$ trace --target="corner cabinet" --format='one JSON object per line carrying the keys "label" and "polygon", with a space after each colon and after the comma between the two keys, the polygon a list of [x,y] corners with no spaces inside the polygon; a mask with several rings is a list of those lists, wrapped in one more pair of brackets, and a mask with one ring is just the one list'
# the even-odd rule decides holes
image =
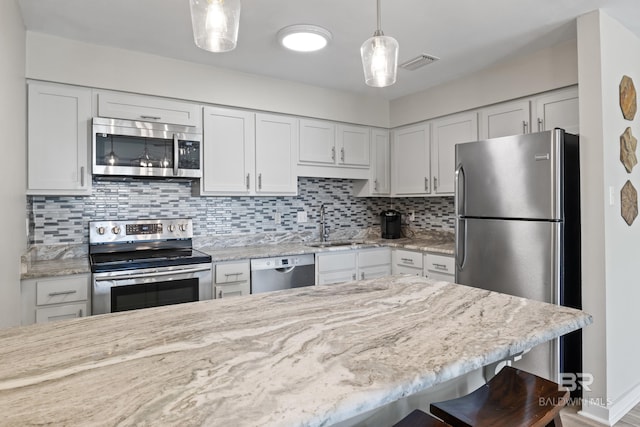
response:
{"label": "corner cabinet", "polygon": [[431,194],[431,154],[430,123],[425,123],[418,125],[402,128],[394,131],[392,150],[392,172],[391,187],[393,196],[423,196]]}
{"label": "corner cabinet", "polygon": [[385,129],[374,129],[371,130],[371,163],[369,179],[365,180],[354,180],[354,195],[359,197],[374,196],[389,196],[391,191],[390,148],[389,131]]}
{"label": "corner cabinet", "polygon": [[203,119],[203,176],[200,181],[199,196],[293,195],[297,194],[297,176],[294,168],[297,145],[297,119],[279,115],[259,114],[243,110],[212,107],[205,107]]}
{"label": "corner cabinet", "polygon": [[28,161],[27,194],[52,195],[89,195],[91,191],[91,174],[89,152],[90,130],[92,114],[91,101],[91,89],[78,87],[38,82],[28,82]]}

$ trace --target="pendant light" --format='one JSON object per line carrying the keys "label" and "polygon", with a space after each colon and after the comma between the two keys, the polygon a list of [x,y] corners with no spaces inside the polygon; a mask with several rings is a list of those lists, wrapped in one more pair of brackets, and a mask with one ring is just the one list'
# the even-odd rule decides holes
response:
{"label": "pendant light", "polygon": [[375,87],[385,87],[394,84],[396,80],[398,55],[399,44],[393,37],[384,36],[381,27],[380,0],[377,0],[377,28],[372,37],[365,41],[361,47],[361,55],[365,77],[365,81],[367,85]]}
{"label": "pendant light", "polygon": [[194,38],[195,44],[200,48],[212,52],[225,52],[233,50],[236,46],[237,40],[241,7],[240,0],[190,0],[190,6]]}

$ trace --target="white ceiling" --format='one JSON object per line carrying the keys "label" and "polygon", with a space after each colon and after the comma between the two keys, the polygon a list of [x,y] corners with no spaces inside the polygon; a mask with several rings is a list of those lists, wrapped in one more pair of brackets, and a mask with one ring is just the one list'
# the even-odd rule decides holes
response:
{"label": "white ceiling", "polygon": [[[243,0],[238,45],[232,52],[214,54],[198,49],[193,42],[188,0],[19,0],[27,30],[45,33],[92,43],[134,50],[329,88],[392,99],[422,90],[476,71],[499,61],[528,53],[576,37],[575,17],[600,7],[634,32],[640,35],[640,0],[382,0],[382,30],[399,41],[401,62],[422,53],[438,56],[441,60],[415,71],[399,70],[397,84],[386,88],[370,88],[365,85],[359,53],[360,45],[372,35],[376,25],[376,0]],[[287,51],[277,44],[276,34],[283,26],[302,23],[313,23],[327,28],[333,35],[333,40],[324,51],[306,54]]]}

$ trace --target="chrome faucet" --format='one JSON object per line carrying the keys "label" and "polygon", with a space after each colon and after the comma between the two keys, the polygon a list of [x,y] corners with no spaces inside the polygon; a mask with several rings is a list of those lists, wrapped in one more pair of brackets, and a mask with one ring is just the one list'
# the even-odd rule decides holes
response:
{"label": "chrome faucet", "polygon": [[329,236],[329,228],[327,224],[326,223],[326,217],[325,219],[326,211],[325,213],[326,205],[322,204],[320,208],[320,238],[321,242],[326,242]]}

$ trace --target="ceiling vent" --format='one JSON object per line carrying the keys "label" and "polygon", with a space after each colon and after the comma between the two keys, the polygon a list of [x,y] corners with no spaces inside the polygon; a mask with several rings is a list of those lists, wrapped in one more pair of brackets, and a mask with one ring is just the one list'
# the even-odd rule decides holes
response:
{"label": "ceiling vent", "polygon": [[430,55],[425,54],[421,54],[404,62],[398,65],[401,68],[412,71],[434,62],[440,59],[440,58]]}

